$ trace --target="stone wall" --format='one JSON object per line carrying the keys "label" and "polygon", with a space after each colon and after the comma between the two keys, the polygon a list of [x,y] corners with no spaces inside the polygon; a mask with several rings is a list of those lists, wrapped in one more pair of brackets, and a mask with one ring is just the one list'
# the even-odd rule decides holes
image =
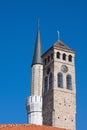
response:
{"label": "stone wall", "polygon": [[[52,72],[53,76],[53,85],[51,90],[49,90],[49,86],[48,84],[48,89],[46,93],[44,93],[44,81],[43,84],[43,124],[46,125],[51,125],[57,127],[64,128],[72,130],[75,130],[76,128],[76,89],[75,76],[75,72],[74,53],[66,51],[61,50],[56,48],[56,49],[50,48],[43,56],[43,60],[48,58],[48,56],[50,56],[53,52],[53,59],[48,62],[46,63],[48,64],[44,64],[43,69],[43,81],[47,75],[49,78],[49,74],[47,74],[47,70],[50,66],[50,72]],[[59,72],[61,72],[63,76],[63,84],[62,88],[59,88],[58,85],[58,77],[57,77]],[[71,90],[67,89],[67,84],[66,79],[67,75],[71,75],[72,84],[72,88]],[[61,69],[61,66],[63,65],[67,66],[68,70],[67,72],[63,72]],[[69,54],[70,55],[72,55],[72,60],[71,63],[68,59]],[[56,56],[57,52],[60,52],[60,57],[59,60]],[[62,57],[65,52],[66,56],[66,60],[63,60]]]}

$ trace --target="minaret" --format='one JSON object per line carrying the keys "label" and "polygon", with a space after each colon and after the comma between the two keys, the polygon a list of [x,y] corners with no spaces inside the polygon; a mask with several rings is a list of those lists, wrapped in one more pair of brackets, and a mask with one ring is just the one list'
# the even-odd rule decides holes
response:
{"label": "minaret", "polygon": [[32,70],[31,85],[31,90],[30,97],[27,98],[26,109],[27,109],[28,121],[29,124],[37,124],[42,125],[42,88],[43,72],[43,68],[41,56],[42,55],[41,44],[40,34],[40,30],[39,21],[38,24],[38,29],[36,39],[34,54],[32,64]]}

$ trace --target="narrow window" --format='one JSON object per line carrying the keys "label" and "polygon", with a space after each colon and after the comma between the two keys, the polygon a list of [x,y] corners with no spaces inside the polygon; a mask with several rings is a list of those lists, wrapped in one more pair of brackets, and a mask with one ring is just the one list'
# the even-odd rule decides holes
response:
{"label": "narrow window", "polygon": [[68,59],[71,63],[72,61],[72,57],[73,56],[69,55]]}
{"label": "narrow window", "polygon": [[44,84],[44,92],[47,92],[48,86],[48,77],[45,77]]}
{"label": "narrow window", "polygon": [[56,56],[59,60],[60,58],[60,53],[58,52],[57,51]]}
{"label": "narrow window", "polygon": [[53,78],[52,77],[52,73],[50,73],[49,80],[49,89],[53,88],[52,87]]}
{"label": "narrow window", "polygon": [[53,58],[53,54],[51,54],[51,61]]}
{"label": "narrow window", "polygon": [[48,62],[50,62],[50,56],[48,56]]}
{"label": "narrow window", "polygon": [[63,56],[63,60],[66,60],[66,54],[64,52]]}
{"label": "narrow window", "polygon": [[66,79],[67,85],[67,89],[72,90],[72,80],[71,75],[67,75]]}
{"label": "narrow window", "polygon": [[63,88],[63,78],[62,73],[58,73],[58,87]]}

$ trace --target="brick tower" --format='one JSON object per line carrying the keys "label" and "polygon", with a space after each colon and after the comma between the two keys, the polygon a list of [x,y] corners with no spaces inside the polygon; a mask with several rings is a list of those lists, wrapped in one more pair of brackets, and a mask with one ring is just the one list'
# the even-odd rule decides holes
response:
{"label": "brick tower", "polygon": [[75,66],[74,62],[75,52],[66,45],[59,39],[55,44],[42,55],[43,61],[43,125],[48,125],[57,127],[62,128],[70,129],[71,130],[75,130],[76,128],[76,117],[75,119],[76,113],[76,93],[75,74]]}
{"label": "brick tower", "polygon": [[27,98],[26,106],[28,118],[28,123],[31,124],[37,124],[42,125],[42,88],[43,72],[43,68],[41,56],[42,55],[41,48],[40,32],[40,28],[38,24],[38,30],[37,34],[35,47],[33,59],[32,64],[32,69],[31,84],[31,92],[30,97]]}

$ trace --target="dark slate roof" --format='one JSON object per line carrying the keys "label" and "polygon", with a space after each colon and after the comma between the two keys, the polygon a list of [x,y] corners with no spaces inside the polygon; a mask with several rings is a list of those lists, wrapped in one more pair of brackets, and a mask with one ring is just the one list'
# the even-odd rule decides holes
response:
{"label": "dark slate roof", "polygon": [[40,33],[40,27],[38,27],[38,29],[37,33],[35,46],[33,58],[32,65],[37,64],[42,64],[42,58],[41,60],[42,50],[41,44]]}

